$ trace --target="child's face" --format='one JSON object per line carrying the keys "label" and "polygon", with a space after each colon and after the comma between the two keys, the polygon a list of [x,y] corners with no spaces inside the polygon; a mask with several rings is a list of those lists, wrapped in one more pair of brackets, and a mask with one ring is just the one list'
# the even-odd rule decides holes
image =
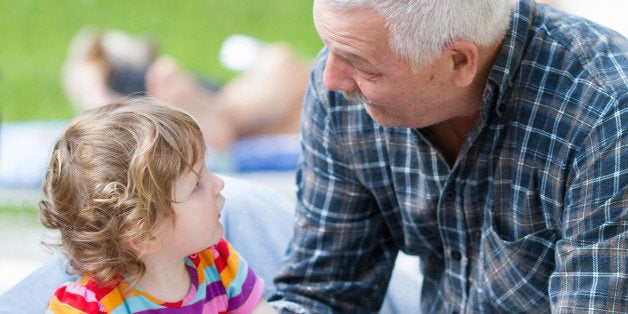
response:
{"label": "child's face", "polygon": [[199,178],[193,171],[188,171],[177,180],[174,187],[174,201],[173,206],[176,216],[175,224],[167,224],[162,231],[162,249],[168,252],[179,252],[186,256],[203,250],[219,241],[223,233],[223,227],[219,221],[220,215],[225,199],[220,193],[224,186],[223,180],[208,170],[202,162],[195,164],[194,169],[200,176]]}

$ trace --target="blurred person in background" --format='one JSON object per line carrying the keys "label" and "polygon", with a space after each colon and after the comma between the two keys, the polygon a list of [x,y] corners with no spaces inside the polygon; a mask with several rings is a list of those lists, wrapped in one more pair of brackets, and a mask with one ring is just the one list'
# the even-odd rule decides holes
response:
{"label": "blurred person in background", "polygon": [[133,36],[117,30],[102,31],[87,27],[80,31],[72,40],[62,70],[62,80],[64,91],[75,108],[79,112],[125,97],[147,94],[175,105],[194,116],[202,127],[207,145],[215,150],[225,150],[237,139],[248,136],[293,133],[298,133],[301,105],[309,76],[310,62],[295,52],[289,45],[282,43],[265,44],[243,35],[232,36],[226,39],[220,52],[222,62],[234,69],[242,71],[238,76],[223,84],[201,78],[183,70],[172,56],[159,56],[156,41],[140,36]]}

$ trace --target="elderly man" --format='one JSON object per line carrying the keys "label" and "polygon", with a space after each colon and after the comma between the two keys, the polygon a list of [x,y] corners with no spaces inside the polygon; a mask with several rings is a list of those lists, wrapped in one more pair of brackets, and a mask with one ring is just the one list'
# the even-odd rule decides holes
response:
{"label": "elderly man", "polygon": [[421,299],[423,312],[498,312],[585,311],[628,312],[628,64],[626,39],[613,31],[530,0],[458,0],[430,1],[372,0],[368,1],[314,0],[314,24],[325,46],[315,63],[304,105],[302,124],[303,157],[297,174],[298,192],[295,233],[287,257],[287,264],[275,282],[279,290],[274,298],[276,307],[287,312],[305,309],[315,312],[373,312],[379,310],[397,252],[420,256],[424,278]]}

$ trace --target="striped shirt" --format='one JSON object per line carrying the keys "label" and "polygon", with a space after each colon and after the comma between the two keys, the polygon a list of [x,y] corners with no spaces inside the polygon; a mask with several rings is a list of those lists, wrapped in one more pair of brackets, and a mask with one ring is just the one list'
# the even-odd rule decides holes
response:
{"label": "striped shirt", "polygon": [[255,275],[246,262],[242,259],[228,242],[223,239],[215,245],[197,254],[187,257],[185,261],[192,281],[190,290],[185,298],[178,302],[166,302],[156,299],[137,287],[125,296],[123,292],[127,284],[123,281],[118,285],[101,288],[94,281],[87,277],[80,278],[78,282],[67,283],[56,290],[48,306],[47,313],[174,313],[241,313],[251,313],[261,298],[264,282]]}
{"label": "striped shirt", "polygon": [[530,0],[522,0],[516,3],[509,29],[485,87],[479,120],[467,137],[454,165],[450,167],[431,141],[427,130],[380,126],[370,118],[362,104],[347,102],[339,93],[326,89],[322,77],[328,51],[324,49],[316,60],[304,105],[302,125],[302,157],[297,174],[298,198],[295,235],[285,267],[277,279],[278,293],[271,298],[277,308],[288,313],[302,307],[318,313],[337,312],[343,313],[374,312],[380,307],[398,250],[421,257],[424,281],[420,298],[423,312],[572,312],[628,312],[628,41],[618,33]]}

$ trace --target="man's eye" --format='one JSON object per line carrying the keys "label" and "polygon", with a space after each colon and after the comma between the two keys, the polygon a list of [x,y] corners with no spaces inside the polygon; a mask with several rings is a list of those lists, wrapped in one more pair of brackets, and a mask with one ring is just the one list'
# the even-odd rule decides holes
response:
{"label": "man's eye", "polygon": [[366,71],[356,68],[355,70],[357,74],[365,78],[370,79],[368,78],[373,78],[377,77],[377,74],[372,72]]}

